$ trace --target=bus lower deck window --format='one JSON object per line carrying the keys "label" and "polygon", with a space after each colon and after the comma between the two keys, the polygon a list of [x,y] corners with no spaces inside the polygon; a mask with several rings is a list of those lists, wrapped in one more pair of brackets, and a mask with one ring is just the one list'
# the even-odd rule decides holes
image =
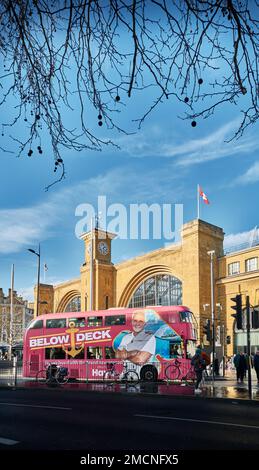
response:
{"label": "bus lower deck window", "polygon": [[63,349],[59,347],[60,348],[51,347],[53,348],[46,348],[45,351],[45,359],[64,359],[66,358],[66,354],[64,350]]}
{"label": "bus lower deck window", "polygon": [[100,347],[88,347],[87,350],[87,359],[102,359],[102,348]]}
{"label": "bus lower deck window", "polygon": [[105,347],[105,359],[114,359],[115,357],[115,352],[113,348],[111,347]]}

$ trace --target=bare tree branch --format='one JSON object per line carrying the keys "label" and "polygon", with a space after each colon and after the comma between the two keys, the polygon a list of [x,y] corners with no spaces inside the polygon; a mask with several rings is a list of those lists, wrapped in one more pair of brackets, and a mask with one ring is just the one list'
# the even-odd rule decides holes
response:
{"label": "bare tree branch", "polygon": [[62,149],[81,151],[90,150],[101,150],[104,146],[113,145],[112,141],[101,137],[97,125],[125,133],[130,132],[120,125],[120,114],[127,99],[147,90],[152,91],[150,101],[140,116],[135,115],[133,120],[140,127],[147,117],[165,98],[178,101],[188,111],[180,117],[192,121],[212,116],[217,109],[229,103],[236,107],[240,115],[240,123],[232,138],[239,138],[249,126],[254,124],[258,118],[258,0],[54,0],[1,0],[0,5],[0,57],[3,68],[0,87],[0,107],[9,106],[12,111],[8,120],[2,112],[2,129],[12,128],[11,142],[18,145],[18,155],[35,156],[35,147],[39,153],[43,153],[48,134],[54,158],[54,172],[59,174],[55,182],[50,184],[47,189],[65,177],[65,170]]}

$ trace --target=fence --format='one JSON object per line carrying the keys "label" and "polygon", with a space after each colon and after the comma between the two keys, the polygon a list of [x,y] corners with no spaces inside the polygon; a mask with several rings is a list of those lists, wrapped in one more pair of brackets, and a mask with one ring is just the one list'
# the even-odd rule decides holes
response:
{"label": "fence", "polygon": [[0,360],[0,386],[14,387],[15,388],[17,386],[18,380],[22,378],[22,361],[18,361],[16,356],[11,361],[9,360]]}

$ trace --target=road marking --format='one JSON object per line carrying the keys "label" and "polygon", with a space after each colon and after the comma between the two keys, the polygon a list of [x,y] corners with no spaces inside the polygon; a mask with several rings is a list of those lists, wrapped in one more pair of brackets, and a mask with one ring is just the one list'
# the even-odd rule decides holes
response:
{"label": "road marking", "polygon": [[14,445],[20,442],[18,441],[17,441],[1,437],[0,438],[0,444],[9,445]]}
{"label": "road marking", "polygon": [[22,407],[39,408],[48,409],[65,410],[72,410],[72,408],[64,407],[44,406],[46,405],[36,405],[20,404],[4,402],[0,402],[0,405],[11,406]]}
{"label": "road marking", "polygon": [[248,425],[231,423],[227,422],[213,421],[184,418],[170,417],[163,416],[147,415],[137,414],[133,416],[147,418],[164,419],[181,421],[185,421],[199,423],[213,424],[226,426],[241,427],[253,429],[259,429],[259,426]]}

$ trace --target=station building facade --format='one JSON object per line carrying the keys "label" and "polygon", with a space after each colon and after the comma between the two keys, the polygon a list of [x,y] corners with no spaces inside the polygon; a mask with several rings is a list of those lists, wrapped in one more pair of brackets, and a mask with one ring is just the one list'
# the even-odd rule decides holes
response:
{"label": "station building facade", "polygon": [[[138,307],[156,305],[187,305],[194,314],[200,342],[209,347],[204,334],[204,325],[211,315],[211,269],[209,251],[214,251],[213,264],[215,331],[216,347],[218,354],[231,355],[239,349],[245,349],[246,341],[245,331],[236,331],[231,299],[239,293],[243,294],[243,303],[246,295],[250,295],[250,302],[255,307],[259,305],[259,245],[225,255],[223,249],[224,234],[223,229],[198,219],[182,225],[181,241],[116,264],[112,263],[112,243],[116,242],[114,234],[96,229],[81,236],[85,243],[84,258],[79,277],[57,285],[40,284],[39,295],[39,313],[89,311],[91,303],[93,311],[115,307]],[[259,348],[259,330],[251,330],[252,350]]]}

